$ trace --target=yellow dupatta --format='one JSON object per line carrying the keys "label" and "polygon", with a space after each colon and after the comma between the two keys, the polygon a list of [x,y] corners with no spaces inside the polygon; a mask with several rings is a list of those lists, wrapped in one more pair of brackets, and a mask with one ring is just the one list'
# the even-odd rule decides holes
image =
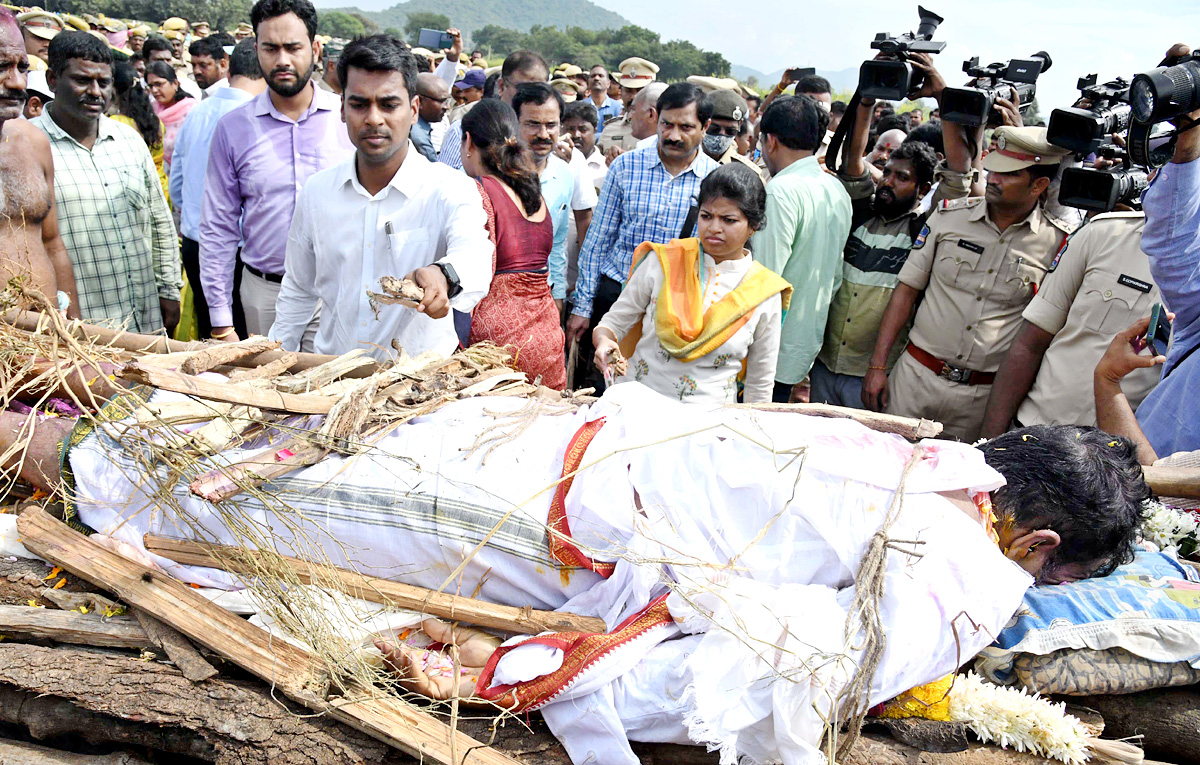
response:
{"label": "yellow dupatta", "polygon": [[[754,309],[773,295],[782,293],[783,311],[789,307],[792,288],[786,280],[754,261],[739,285],[707,310],[703,310],[703,288],[699,280],[699,263],[702,256],[698,238],[675,239],[666,244],[646,242],[640,245],[634,253],[631,275],[650,252],[656,253],[664,275],[664,282],[658,296],[654,319],[658,340],[672,357],[684,362],[692,362],[720,347],[748,322]],[[620,343],[621,353],[629,359],[642,335],[642,322],[638,320]]]}

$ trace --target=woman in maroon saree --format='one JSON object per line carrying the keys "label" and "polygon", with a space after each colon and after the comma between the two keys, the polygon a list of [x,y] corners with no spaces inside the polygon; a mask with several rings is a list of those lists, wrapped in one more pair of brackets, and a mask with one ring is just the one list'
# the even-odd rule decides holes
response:
{"label": "woman in maroon saree", "polygon": [[471,344],[487,340],[512,349],[515,366],[534,380],[540,377],[542,384],[561,391],[566,385],[564,335],[547,280],[549,255],[553,244],[553,224],[541,195],[539,176],[530,151],[517,142],[518,119],[510,106],[500,100],[488,99],[479,102],[463,119],[463,169],[479,181],[486,207],[489,203],[494,216],[495,274],[488,294],[473,310],[469,340]]}

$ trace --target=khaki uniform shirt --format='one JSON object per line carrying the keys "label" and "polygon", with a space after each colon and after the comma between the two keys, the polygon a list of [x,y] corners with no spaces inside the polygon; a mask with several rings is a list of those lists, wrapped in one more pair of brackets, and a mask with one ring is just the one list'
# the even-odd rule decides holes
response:
{"label": "khaki uniform shirt", "polygon": [[606,124],[603,133],[597,136],[597,145],[603,154],[612,146],[616,146],[624,152],[635,150],[638,140],[632,134],[631,120],[627,114]]}
{"label": "khaki uniform shirt", "polygon": [[985,372],[996,372],[1020,327],[1022,312],[1040,286],[1068,233],[1062,224],[1047,217],[1040,206],[1001,233],[988,216],[984,198],[970,198],[943,202],[929,218],[899,275],[900,281],[925,293],[910,334],[911,341],[938,358],[958,367]]}
{"label": "khaki uniform shirt", "polygon": [[716,160],[719,165],[725,165],[733,162],[737,162],[746,166],[753,170],[765,184],[766,180],[764,177],[757,164],[737,151],[736,142],[733,141],[722,156]]}
{"label": "khaki uniform shirt", "polygon": [[[1148,256],[1141,250],[1141,237],[1146,218],[1142,212],[1118,212],[1098,215],[1072,235],[1056,257],[1042,288],[1024,311],[1023,318],[1054,336],[1032,386],[1016,416],[1023,425],[1046,424],[1096,425],[1096,414],[1091,385],[1084,383],[1112,341],[1113,336],[1150,312],[1152,305],[1162,299],[1150,273]],[[1134,409],[1158,383],[1160,368],[1139,369],[1122,379],[1121,386]]]}

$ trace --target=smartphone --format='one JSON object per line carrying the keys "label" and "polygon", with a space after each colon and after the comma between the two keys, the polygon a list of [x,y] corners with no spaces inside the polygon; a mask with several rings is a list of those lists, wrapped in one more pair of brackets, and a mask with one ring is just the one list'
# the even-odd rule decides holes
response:
{"label": "smartphone", "polygon": [[786,70],[786,75],[789,80],[794,82],[798,81],[804,77],[816,74],[816,69],[812,67],[804,67],[802,68],[790,68]]}
{"label": "smartphone", "polygon": [[1169,344],[1172,326],[1166,308],[1160,303],[1156,303],[1151,309],[1150,322],[1146,333],[1143,337],[1144,346],[1148,348],[1153,356],[1166,355]]}
{"label": "smartphone", "polygon": [[425,28],[420,28],[418,36],[417,47],[421,47],[433,50],[440,49],[450,49],[453,45],[454,39],[450,34],[442,30],[438,30]]}

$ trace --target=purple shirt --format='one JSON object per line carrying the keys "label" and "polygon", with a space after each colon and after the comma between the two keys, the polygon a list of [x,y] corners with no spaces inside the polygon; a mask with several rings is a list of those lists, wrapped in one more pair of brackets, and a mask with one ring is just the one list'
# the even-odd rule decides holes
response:
{"label": "purple shirt", "polygon": [[208,303],[211,323],[215,327],[232,326],[232,288],[237,247],[242,246],[241,260],[251,267],[268,274],[283,274],[287,239],[299,191],[313,174],[348,160],[355,152],[340,117],[340,96],[315,87],[311,107],[295,122],[279,112],[271,101],[269,88],[251,101],[225,115],[217,124],[209,155],[199,232],[201,280]]}

